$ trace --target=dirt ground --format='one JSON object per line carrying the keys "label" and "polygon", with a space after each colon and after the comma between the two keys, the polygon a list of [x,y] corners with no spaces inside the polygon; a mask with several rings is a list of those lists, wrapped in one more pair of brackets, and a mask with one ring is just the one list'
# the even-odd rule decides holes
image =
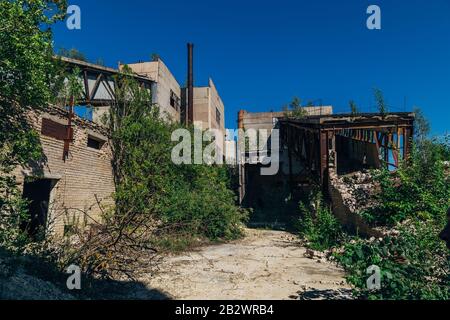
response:
{"label": "dirt ground", "polygon": [[345,283],[343,271],[332,263],[323,259],[305,257],[306,249],[300,245],[297,238],[289,233],[280,231],[258,230],[246,229],[246,238],[231,243],[207,246],[185,254],[165,257],[160,267],[164,272],[139,279],[149,287],[160,291],[175,299],[189,300],[193,299],[206,300],[229,300],[241,299],[245,300],[276,299],[286,300],[293,299],[345,299],[350,298],[350,287]]}

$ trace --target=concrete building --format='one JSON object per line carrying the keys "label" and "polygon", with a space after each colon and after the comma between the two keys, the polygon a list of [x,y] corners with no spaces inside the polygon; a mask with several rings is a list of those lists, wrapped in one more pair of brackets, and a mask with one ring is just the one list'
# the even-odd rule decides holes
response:
{"label": "concrete building", "polygon": [[209,79],[208,86],[202,87],[194,87],[193,116],[194,124],[204,130],[211,129],[216,130],[221,134],[215,138],[217,138],[217,144],[222,153],[226,158],[225,139],[226,134],[225,123],[225,108],[222,100],[212,79]]}
{"label": "concrete building", "polygon": [[[181,122],[181,114],[182,110],[181,99],[181,87],[178,82],[168,68],[161,59],[154,61],[128,64],[132,71],[141,76],[151,79],[153,82],[151,90],[153,103],[159,106],[163,117],[172,119],[177,122]],[[122,69],[124,65],[120,64],[118,69]]]}
{"label": "concrete building", "polygon": [[[30,111],[28,115],[29,125],[39,133],[44,156],[43,161],[30,167],[17,167],[14,173],[24,198],[31,201],[29,209],[31,221],[27,227],[31,234],[40,229],[44,229],[46,233],[58,236],[66,234],[75,226],[87,227],[94,222],[100,222],[103,211],[114,204],[112,196],[115,190],[112,162],[112,152],[108,143],[107,132],[101,120],[108,112],[115,99],[115,77],[119,74],[119,70],[67,58],[60,58],[66,65],[68,71],[78,70],[83,91],[72,116],[65,107],[69,101],[61,101],[61,106],[47,106],[44,111]],[[134,79],[144,88],[150,90],[154,82],[148,78],[135,75]]]}
{"label": "concrete building", "polygon": [[[263,162],[265,155],[264,150],[252,149],[249,144],[250,149],[246,150],[245,154],[239,154],[239,185],[240,203],[245,206],[252,207],[254,211],[251,217],[251,224],[258,226],[260,224],[284,222],[289,219],[289,215],[296,211],[298,206],[298,202],[291,198],[290,180],[290,176],[295,175],[299,176],[304,168],[299,160],[291,156],[286,148],[280,145],[278,164],[279,169],[277,174],[272,176],[261,175],[261,168],[264,167]],[[269,132],[268,136],[270,140],[270,131],[274,129],[280,129],[280,121],[288,116],[286,112],[266,112],[252,113],[242,110],[238,114],[238,128],[245,130],[265,130]],[[304,110],[307,116],[331,115],[333,112],[333,106],[322,106],[320,107],[305,107]],[[267,141],[259,141],[260,145],[267,145]],[[304,182],[300,177],[297,182],[301,184]]]}
{"label": "concrete building", "polygon": [[[153,103],[157,104],[160,108],[162,113],[168,115],[177,122],[184,121],[181,117],[186,107],[185,97],[186,93],[186,88],[182,88],[171,72],[160,58],[156,61],[126,64],[139,76],[148,78],[153,81],[152,88],[152,95]],[[201,123],[202,129],[219,129],[225,136],[225,107],[216,87],[212,79],[209,79],[207,86],[194,87],[194,123]],[[121,63],[119,69],[122,69],[124,65]]]}
{"label": "concrete building", "polygon": [[[153,103],[159,106],[164,117],[167,117],[178,122],[185,122],[188,90],[181,87],[173,75],[161,59],[156,60],[158,61],[133,63],[128,65],[138,76],[150,78],[153,82],[152,87],[152,93]],[[224,143],[226,133],[225,128],[225,106],[212,79],[209,79],[207,86],[198,86],[193,88],[193,124],[201,128],[202,130],[215,129],[221,131],[221,138],[218,145],[223,154],[225,150]],[[124,65],[121,64],[119,68],[122,69]]]}
{"label": "concrete building", "polygon": [[280,133],[279,170],[277,174],[270,176],[261,174],[262,163],[259,150],[250,150],[241,156],[240,171],[240,200],[243,205],[253,208],[252,223],[266,225],[275,222],[287,223],[297,214],[299,201],[308,197],[311,190],[318,188],[331,202],[334,214],[348,229],[370,234],[368,226],[363,224],[361,219],[349,209],[345,200],[348,195],[341,185],[341,178],[365,172],[369,169],[387,168],[396,171],[402,161],[409,157],[414,129],[415,114],[406,112],[382,114],[332,114],[332,107],[315,107],[305,108],[306,116],[300,117],[290,117],[282,113],[249,113],[241,111],[238,119],[239,127],[243,129],[278,129]]}
{"label": "concrete building", "polygon": [[194,87],[194,123],[201,123],[203,129],[213,129],[220,130],[225,136],[225,108],[222,100],[212,79],[209,79],[209,84],[205,87]]}

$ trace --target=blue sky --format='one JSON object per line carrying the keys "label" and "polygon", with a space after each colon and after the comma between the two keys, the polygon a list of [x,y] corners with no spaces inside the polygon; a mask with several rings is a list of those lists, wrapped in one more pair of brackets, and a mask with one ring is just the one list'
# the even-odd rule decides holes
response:
{"label": "blue sky", "polygon": [[[186,45],[188,41],[195,43],[195,69],[196,85],[206,85],[209,76],[213,78],[224,101],[226,109],[226,127],[235,128],[237,113],[241,108],[251,112],[277,110],[297,95],[305,101],[316,100],[335,107],[335,112],[347,112],[349,99],[354,99],[363,111],[374,111],[373,87],[381,88],[392,111],[400,111],[409,110],[419,105],[431,122],[434,135],[449,132],[450,108],[450,0],[416,0],[376,1],[354,0],[336,1],[332,0],[252,1],[243,0],[211,1],[132,0],[124,1],[90,0],[69,0],[70,4],[78,4],[82,12],[82,30],[70,32],[63,23],[55,27],[55,47],[76,48],[85,53],[90,60],[103,59],[107,66],[117,67],[118,60],[127,63],[150,59],[151,53],[158,53],[183,86],[186,78]],[[368,30],[366,8],[372,4],[380,5],[382,15],[382,30]]]}

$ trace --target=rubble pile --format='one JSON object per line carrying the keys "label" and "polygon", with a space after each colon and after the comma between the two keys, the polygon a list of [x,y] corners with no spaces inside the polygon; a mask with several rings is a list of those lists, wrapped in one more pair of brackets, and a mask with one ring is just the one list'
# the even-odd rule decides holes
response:
{"label": "rubble pile", "polygon": [[350,174],[345,176],[335,177],[333,184],[335,188],[339,191],[342,197],[344,205],[353,213],[357,213],[362,211],[367,208],[372,207],[375,203],[373,196],[377,189],[376,185],[373,181],[371,174],[367,171],[363,171]]}

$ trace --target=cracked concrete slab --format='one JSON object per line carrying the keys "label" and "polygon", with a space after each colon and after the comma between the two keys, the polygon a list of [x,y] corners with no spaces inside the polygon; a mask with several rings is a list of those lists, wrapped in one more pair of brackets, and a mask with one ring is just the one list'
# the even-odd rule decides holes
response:
{"label": "cracked concrete slab", "polygon": [[323,260],[311,259],[305,256],[307,249],[301,246],[297,237],[287,232],[279,231],[246,229],[246,238],[230,243],[208,246],[197,249],[193,252],[170,256],[164,258],[160,267],[161,272],[151,276],[144,276],[140,279],[150,287],[161,291],[176,299],[190,300],[194,299],[203,300],[260,300],[264,299],[273,300],[285,300],[302,298],[305,292],[311,291],[315,293],[326,292],[326,295],[315,294],[314,298],[342,298],[343,292],[347,294],[351,288],[345,283],[343,270],[331,262]]}

